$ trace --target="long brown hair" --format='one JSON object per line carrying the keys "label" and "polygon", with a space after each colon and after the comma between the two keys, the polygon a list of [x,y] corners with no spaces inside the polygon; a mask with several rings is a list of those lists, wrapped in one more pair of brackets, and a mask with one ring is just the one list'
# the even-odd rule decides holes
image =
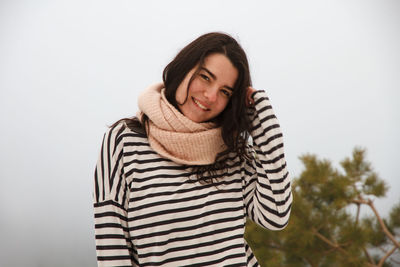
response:
{"label": "long brown hair", "polygon": [[[230,60],[232,64],[238,71],[238,76],[233,89],[233,93],[225,110],[213,120],[222,128],[222,137],[227,147],[227,149],[217,155],[214,163],[209,165],[199,166],[195,166],[195,171],[199,180],[211,183],[216,176],[218,170],[226,170],[229,166],[227,158],[228,154],[232,152],[238,155],[241,159],[248,158],[246,147],[250,128],[250,122],[246,114],[246,109],[245,100],[247,87],[251,85],[251,80],[248,62],[245,52],[235,39],[228,34],[217,32],[213,32],[202,35],[183,48],[176,56],[165,68],[163,72],[163,81],[166,89],[165,93],[167,100],[179,110],[178,104],[175,97],[176,91],[178,87],[190,71],[197,66],[197,68],[189,81],[187,91],[191,83],[202,67],[207,56],[214,53],[219,53],[224,55]],[[135,118],[128,120],[128,125],[138,125],[139,121]],[[143,116],[141,123],[143,128],[148,122],[147,116]]]}

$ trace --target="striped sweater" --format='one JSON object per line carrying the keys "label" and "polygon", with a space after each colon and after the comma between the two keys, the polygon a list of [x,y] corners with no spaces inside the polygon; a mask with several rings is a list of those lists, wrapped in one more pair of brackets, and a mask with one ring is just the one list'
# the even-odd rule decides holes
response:
{"label": "striped sweater", "polygon": [[268,98],[264,91],[258,91],[254,94],[255,106],[248,110],[252,120],[251,134],[253,141],[252,150],[253,160],[242,160],[233,155],[228,159],[229,167],[226,172],[217,174],[218,178],[214,184],[201,183],[197,181],[192,166],[181,165],[161,157],[150,147],[146,135],[132,131],[123,123],[109,129],[104,137],[100,155],[95,171],[94,194],[94,205],[97,260],[100,266],[259,266],[250,248],[244,239],[245,221],[249,218],[263,227],[273,230],[278,230],[287,226],[292,200],[291,187],[284,156],[282,134]]}

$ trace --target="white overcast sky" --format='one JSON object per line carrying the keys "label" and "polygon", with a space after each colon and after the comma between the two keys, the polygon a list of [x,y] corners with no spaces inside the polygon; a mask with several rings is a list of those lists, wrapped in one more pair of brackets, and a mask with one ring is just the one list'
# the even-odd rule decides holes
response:
{"label": "white overcast sky", "polygon": [[211,31],[224,31],[236,37],[248,54],[254,87],[268,92],[284,133],[288,166],[293,178],[300,174],[302,167],[298,157],[305,153],[313,153],[336,163],[350,155],[355,145],[367,148],[368,157],[375,169],[390,187],[387,198],[374,200],[382,215],[387,215],[390,207],[400,199],[400,167],[398,154],[400,147],[400,2],[396,0],[280,1],[148,1],[92,0],[48,1],[0,0],[0,126],[0,266],[95,266],[95,259],[92,206],[92,177],[105,127],[122,117],[134,115],[137,110],[136,98],[139,93],[151,83],[160,81],[163,68],[183,46],[201,34]]}

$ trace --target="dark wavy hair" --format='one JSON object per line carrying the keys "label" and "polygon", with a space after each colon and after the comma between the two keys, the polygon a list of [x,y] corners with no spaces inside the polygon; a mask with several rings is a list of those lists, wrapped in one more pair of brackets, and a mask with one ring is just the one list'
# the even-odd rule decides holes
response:
{"label": "dark wavy hair", "polygon": [[[168,101],[179,110],[179,107],[175,97],[176,91],[178,87],[190,71],[197,66],[194,73],[189,81],[187,91],[191,83],[203,66],[205,59],[208,55],[218,53],[226,56],[238,71],[238,76],[233,89],[233,93],[226,107],[213,121],[222,128],[222,137],[227,147],[227,149],[217,155],[214,163],[209,165],[199,166],[194,166],[195,171],[199,180],[207,182],[212,182],[217,176],[217,170],[226,170],[229,166],[228,159],[228,155],[232,152],[236,153],[242,160],[249,157],[246,148],[247,142],[249,135],[250,123],[246,113],[246,105],[245,103],[247,87],[251,86],[251,80],[248,62],[245,52],[235,39],[228,34],[217,32],[212,32],[203,35],[194,40],[182,49],[176,56],[165,68],[163,72],[163,81],[166,89],[165,94]],[[143,115],[141,125],[147,129],[148,117]],[[127,125],[131,127],[137,124],[138,120],[134,117],[133,121],[128,121]]]}

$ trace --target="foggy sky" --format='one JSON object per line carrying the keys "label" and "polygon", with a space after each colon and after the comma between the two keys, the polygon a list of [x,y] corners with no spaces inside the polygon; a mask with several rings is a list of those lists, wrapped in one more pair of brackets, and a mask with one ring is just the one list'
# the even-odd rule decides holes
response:
{"label": "foggy sky", "polygon": [[0,121],[1,129],[0,150],[0,266],[96,266],[95,253],[92,204],[93,173],[106,127],[121,118],[134,115],[137,110],[136,97],[150,84],[160,81],[163,68],[183,46],[201,34],[211,31],[223,31],[231,34],[241,43],[248,55],[254,87],[268,92],[284,133],[285,149],[290,173],[294,178],[300,174],[302,167],[298,157],[307,152],[332,160],[336,166],[358,146],[367,148],[367,156],[380,176],[385,179],[390,187],[387,197],[374,202],[384,216],[400,197],[398,153],[400,146],[400,112],[398,104],[400,97],[400,2],[360,0],[354,1],[246,1],[189,1],[52,1],[2,0],[0,4]]}

